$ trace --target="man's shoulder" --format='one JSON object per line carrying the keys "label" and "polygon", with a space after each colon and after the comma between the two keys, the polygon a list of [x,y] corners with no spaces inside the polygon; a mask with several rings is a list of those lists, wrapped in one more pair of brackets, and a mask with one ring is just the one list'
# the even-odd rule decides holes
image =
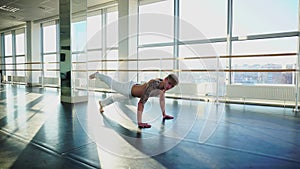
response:
{"label": "man's shoulder", "polygon": [[148,83],[149,85],[154,84],[158,85],[164,80],[157,78],[156,79],[152,79],[148,81]]}
{"label": "man's shoulder", "polygon": [[156,78],[154,79],[152,79],[148,81],[148,83],[153,82],[162,82],[163,80],[164,79]]}

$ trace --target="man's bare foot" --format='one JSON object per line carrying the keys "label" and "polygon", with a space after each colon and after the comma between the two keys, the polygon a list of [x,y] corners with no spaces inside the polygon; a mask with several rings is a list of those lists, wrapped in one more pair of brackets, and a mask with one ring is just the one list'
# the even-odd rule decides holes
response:
{"label": "man's bare foot", "polygon": [[96,74],[99,72],[96,72],[92,74],[89,76],[89,79],[94,79]]}
{"label": "man's bare foot", "polygon": [[169,115],[164,115],[163,118],[165,120],[174,119],[174,117]]}
{"label": "man's bare foot", "polygon": [[151,128],[151,125],[147,123],[138,123],[138,127],[141,128]]}
{"label": "man's bare foot", "polygon": [[101,106],[101,101],[99,101],[100,108],[99,109],[100,113],[103,113],[104,111],[102,104]]}

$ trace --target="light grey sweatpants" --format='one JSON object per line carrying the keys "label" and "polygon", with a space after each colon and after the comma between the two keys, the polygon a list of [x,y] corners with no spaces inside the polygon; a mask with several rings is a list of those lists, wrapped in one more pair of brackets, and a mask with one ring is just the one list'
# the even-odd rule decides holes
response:
{"label": "light grey sweatpants", "polygon": [[114,94],[111,96],[104,99],[101,103],[102,106],[106,106],[111,104],[115,102],[123,102],[127,100],[133,99],[133,97],[131,94],[131,90],[132,88],[136,83],[132,81],[126,82],[121,82],[117,81],[106,75],[102,74],[101,75],[98,71],[95,75],[96,78],[99,79],[109,86],[111,89],[118,93],[119,94]]}

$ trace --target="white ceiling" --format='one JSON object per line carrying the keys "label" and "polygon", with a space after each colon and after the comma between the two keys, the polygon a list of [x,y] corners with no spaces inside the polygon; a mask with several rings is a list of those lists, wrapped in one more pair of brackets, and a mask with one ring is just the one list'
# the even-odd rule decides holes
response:
{"label": "white ceiling", "polygon": [[[59,12],[59,0],[0,0],[0,8],[4,6],[8,6],[13,8],[10,9],[19,8],[20,10],[13,12],[8,11],[0,9],[0,31],[24,24],[28,21],[35,21],[53,17],[58,16]],[[87,6],[90,8],[96,6],[101,6],[101,4],[110,3],[116,2],[116,0],[87,0]],[[77,10],[75,8],[81,9],[82,5],[80,4],[83,0],[72,0],[73,5],[73,10]]]}

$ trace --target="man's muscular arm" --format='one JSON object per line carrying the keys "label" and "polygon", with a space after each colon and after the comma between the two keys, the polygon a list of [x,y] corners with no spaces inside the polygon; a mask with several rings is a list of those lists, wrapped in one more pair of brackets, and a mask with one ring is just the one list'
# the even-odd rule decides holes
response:
{"label": "man's muscular arm", "polygon": [[138,103],[137,117],[138,123],[142,123],[142,114],[144,109],[144,105],[147,101],[150,96],[152,90],[156,89],[159,84],[156,80],[150,80],[147,84],[145,89]]}
{"label": "man's muscular arm", "polygon": [[164,91],[160,91],[159,99],[160,101],[160,105],[162,113],[163,118],[166,114],[165,113],[165,92]]}
{"label": "man's muscular arm", "polygon": [[137,118],[138,123],[142,123],[142,113],[144,108],[144,104],[140,101],[138,103]]}
{"label": "man's muscular arm", "polygon": [[166,114],[165,111],[165,92],[164,91],[160,91],[160,105],[162,113],[163,119],[172,119],[175,117]]}

